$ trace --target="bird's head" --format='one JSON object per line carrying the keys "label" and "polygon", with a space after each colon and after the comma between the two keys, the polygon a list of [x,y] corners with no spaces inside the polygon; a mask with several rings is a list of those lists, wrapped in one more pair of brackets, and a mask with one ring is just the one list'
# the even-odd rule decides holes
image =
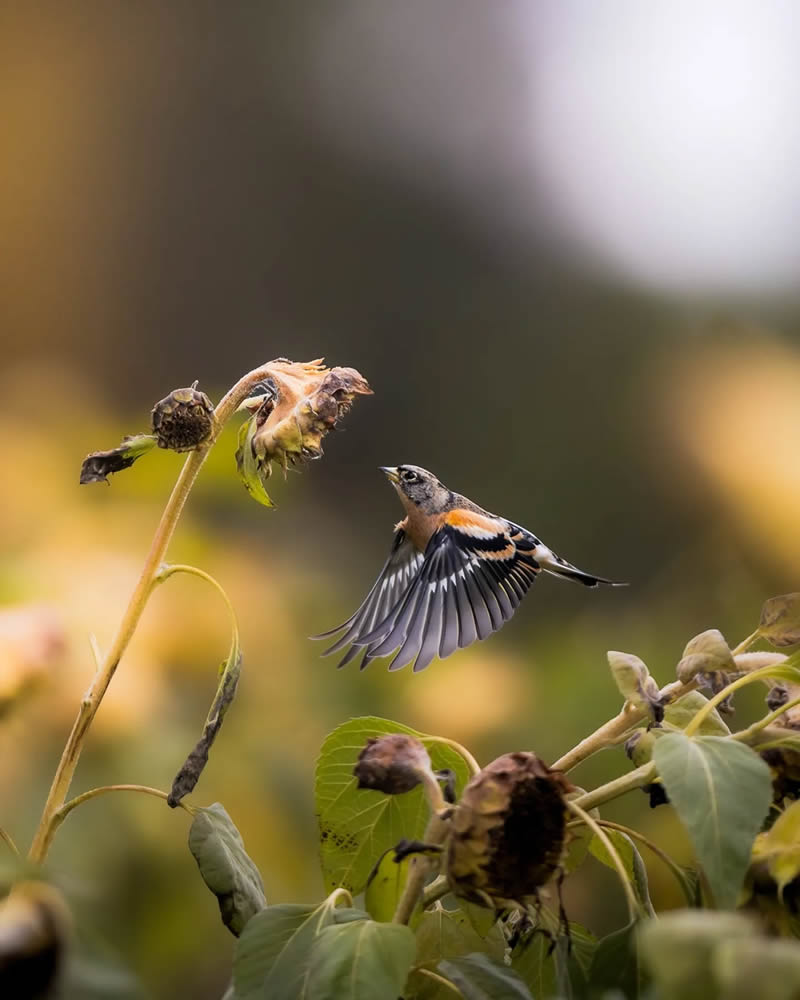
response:
{"label": "bird's head", "polygon": [[407,510],[413,507],[419,508],[426,513],[437,513],[445,509],[451,492],[430,472],[420,467],[412,465],[401,465],[396,467],[380,467],[395,488]]}

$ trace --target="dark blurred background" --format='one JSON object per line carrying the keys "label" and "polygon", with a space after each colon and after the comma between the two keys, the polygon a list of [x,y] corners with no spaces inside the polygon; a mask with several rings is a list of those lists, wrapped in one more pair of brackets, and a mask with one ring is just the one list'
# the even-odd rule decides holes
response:
{"label": "dark blurred background", "polygon": [[[7,693],[36,680],[39,688],[0,723],[0,822],[26,845],[81,694],[92,676],[89,633],[108,646],[181,459],[160,452],[103,488],[76,485],[82,456],[147,426],[152,402],[195,379],[216,398],[247,369],[276,356],[357,366],[375,388],[328,441],[324,461],[273,485],[277,511],[256,507],[235,479],[231,430],[209,460],[171,550],[173,560],[198,562],[226,586],[241,616],[246,674],[194,800],[224,801],[263,872],[270,902],[319,899],[312,789],[313,760],[326,731],[354,714],[378,714],[465,742],[482,759],[525,747],[553,760],[619,708],[604,656],[610,647],[640,654],[663,683],[692,634],[716,626],[734,643],[753,630],[763,598],[798,588],[800,472],[800,137],[797,12],[790,2],[579,3],[574,0],[440,0],[169,4],[116,2],[0,4],[0,452],[5,470],[0,498],[0,684]],[[376,465],[422,463],[454,488],[530,527],[579,566],[631,582],[628,590],[596,593],[545,579],[503,633],[419,674],[335,669],[305,637],[348,617],[383,562],[400,509]],[[50,859],[90,921],[155,996],[219,997],[226,982],[231,941],[185,847],[186,819],[143,797],[117,795],[84,805],[62,828]],[[187,577],[157,592],[100,712],[74,790],[117,780],[166,787],[199,731],[227,645],[227,619],[214,594]],[[610,875],[590,864],[567,887],[570,915],[603,933],[625,918]],[[689,858],[673,816],[636,793],[607,811]],[[620,750],[583,764],[574,780],[590,786],[628,767]],[[649,867],[657,906],[678,900],[657,860]],[[738,725],[758,709],[757,697],[740,702]]]}

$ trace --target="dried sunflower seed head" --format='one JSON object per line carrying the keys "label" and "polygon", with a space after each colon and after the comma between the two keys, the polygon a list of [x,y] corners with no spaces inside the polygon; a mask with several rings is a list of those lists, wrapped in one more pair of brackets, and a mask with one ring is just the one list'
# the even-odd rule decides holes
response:
{"label": "dried sunflower seed head", "polygon": [[377,738],[370,738],[361,752],[353,772],[358,780],[358,787],[380,791],[392,795],[408,792],[422,782],[425,772],[432,773],[431,761],[425,747],[415,738],[406,734],[396,733]]}
{"label": "dried sunflower seed head", "polygon": [[446,860],[446,870],[453,893],[481,905],[500,907],[533,896],[558,870],[566,840],[566,814],[565,795],[573,788],[565,776],[548,768],[533,752],[515,752],[499,757],[470,780],[452,814],[452,828]]}
{"label": "dried sunflower seed head", "polygon": [[159,447],[179,452],[192,450],[205,441],[211,435],[214,425],[214,408],[208,396],[196,388],[197,382],[193,386],[174,390],[166,397],[158,402],[152,410],[152,427]]}

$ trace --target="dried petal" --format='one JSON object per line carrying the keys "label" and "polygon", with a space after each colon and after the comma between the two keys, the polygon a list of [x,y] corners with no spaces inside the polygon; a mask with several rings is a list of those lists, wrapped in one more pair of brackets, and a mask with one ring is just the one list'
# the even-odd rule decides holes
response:
{"label": "dried petal", "polygon": [[453,812],[452,831],[447,851],[446,870],[454,894],[484,906],[502,907],[512,902],[519,903],[532,896],[553,876],[560,864],[566,840],[566,816],[565,795],[573,789],[561,772],[551,771],[534,753],[516,752],[499,757],[470,780]]}
{"label": "dried petal", "polygon": [[[269,390],[256,410],[247,431],[240,436],[240,446],[237,452],[237,466],[249,490],[253,494],[253,483],[258,482],[262,491],[264,483],[271,473],[271,462],[276,462],[285,471],[292,465],[322,456],[322,439],[347,412],[356,396],[371,393],[368,384],[356,370],[351,368],[326,368],[320,360],[308,363],[296,363],[280,360],[268,365],[269,377],[264,384]],[[242,404],[251,412],[261,395]]]}
{"label": "dried petal", "polygon": [[89,454],[83,461],[80,476],[80,484],[86,484],[94,482],[107,482],[109,475],[123,470],[131,466],[134,462],[152,449],[156,443],[156,436],[140,434],[133,436],[126,436],[117,448],[107,451],[101,451]]}

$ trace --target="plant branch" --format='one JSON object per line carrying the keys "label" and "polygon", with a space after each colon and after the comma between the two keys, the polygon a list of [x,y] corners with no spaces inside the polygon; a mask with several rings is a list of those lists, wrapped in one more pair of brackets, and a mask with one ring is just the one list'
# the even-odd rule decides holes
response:
{"label": "plant branch", "polygon": [[[618,744],[628,732],[650,716],[647,708],[637,708],[627,702],[619,713],[551,765],[555,769],[565,772],[569,771],[589,757],[603,749]],[[673,702],[697,687],[696,679],[686,683],[675,681],[662,689],[661,694],[664,704]]]}
{"label": "plant branch", "polygon": [[744,729],[732,734],[732,738],[742,742],[748,743],[764,729],[777,720],[787,711],[800,705],[800,695],[784,704],[761,719],[756,721],[748,727]]}
{"label": "plant branch", "polygon": [[224,425],[253,387],[270,374],[268,364],[251,371],[236,383],[226,394],[216,408],[214,424],[210,437],[188,455],[164,509],[140,575],[118,627],[117,632],[83,699],[57,768],[29,854],[30,861],[41,863],[46,857],[54,832],[53,819],[65,801],[89,728],[122,657],[138,625],[188,496],[206,457]]}
{"label": "plant branch", "polygon": [[[407,880],[402,894],[392,919],[393,923],[408,924],[424,889],[425,881],[431,870],[432,860],[427,856],[416,854],[411,858]],[[443,843],[449,831],[449,823],[436,814],[432,814],[429,820],[423,838],[425,845],[439,845]],[[438,857],[434,863],[440,863]]]}
{"label": "plant branch", "polygon": [[[746,674],[731,682],[707,701],[691,720],[684,730],[685,734],[690,737],[697,731],[703,722],[714,709],[731,694],[742,687],[759,680],[766,680],[776,675],[781,668],[786,669],[786,663],[778,665],[769,665]],[[786,711],[788,706],[784,705],[773,717],[778,717]]]}
{"label": "plant branch", "polygon": [[19,856],[19,851],[13,839],[9,833],[0,826],[0,838],[9,848],[15,855]]}
{"label": "plant branch", "polygon": [[621,796],[629,791],[639,788],[652,782],[657,778],[657,770],[654,763],[650,762],[641,766],[630,772],[572,800],[583,810],[588,811]]}
{"label": "plant branch", "polygon": [[[111,792],[120,791],[137,792],[160,798],[166,801],[169,797],[166,792],[152,787],[135,784],[115,784],[93,788],[64,803],[53,815],[53,831],[57,830],[66,817],[78,806],[91,799]],[[179,803],[188,813],[193,814],[195,809],[183,803]]]}

